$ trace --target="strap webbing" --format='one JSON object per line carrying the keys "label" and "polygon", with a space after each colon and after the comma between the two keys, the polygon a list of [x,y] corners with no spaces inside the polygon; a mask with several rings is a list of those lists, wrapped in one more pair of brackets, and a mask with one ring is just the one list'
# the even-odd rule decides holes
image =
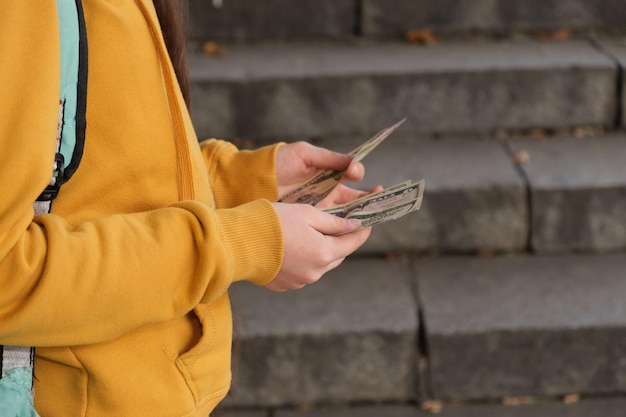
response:
{"label": "strap webbing", "polygon": [[34,348],[28,347],[4,346],[2,348],[2,372],[1,376],[5,378],[7,371],[16,368],[21,368],[32,367],[34,360]]}

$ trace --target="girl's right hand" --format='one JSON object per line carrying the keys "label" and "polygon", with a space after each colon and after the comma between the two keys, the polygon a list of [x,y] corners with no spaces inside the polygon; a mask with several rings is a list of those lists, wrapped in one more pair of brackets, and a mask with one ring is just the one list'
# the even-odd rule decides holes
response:
{"label": "girl's right hand", "polygon": [[347,220],[321,211],[313,206],[300,204],[272,203],[280,219],[284,241],[284,254],[281,268],[277,276],[265,286],[272,291],[279,292],[301,288],[317,281],[327,272],[337,267],[349,255],[358,249],[367,239],[371,232],[371,228],[361,228],[361,223],[357,220]]}

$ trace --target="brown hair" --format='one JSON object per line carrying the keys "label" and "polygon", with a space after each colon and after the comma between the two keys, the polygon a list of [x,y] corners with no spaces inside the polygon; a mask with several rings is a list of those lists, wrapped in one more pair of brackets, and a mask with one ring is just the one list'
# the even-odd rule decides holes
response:
{"label": "brown hair", "polygon": [[191,85],[188,71],[188,67],[186,46],[188,5],[187,0],[153,0],[154,4],[169,54],[171,60],[187,106],[191,107]]}

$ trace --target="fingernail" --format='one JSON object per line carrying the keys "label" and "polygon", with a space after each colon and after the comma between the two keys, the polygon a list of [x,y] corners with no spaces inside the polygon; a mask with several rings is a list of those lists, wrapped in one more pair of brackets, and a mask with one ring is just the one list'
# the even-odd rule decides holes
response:
{"label": "fingernail", "polygon": [[349,219],[348,221],[351,228],[354,229],[360,228],[362,226],[362,222],[360,220],[356,219]]}

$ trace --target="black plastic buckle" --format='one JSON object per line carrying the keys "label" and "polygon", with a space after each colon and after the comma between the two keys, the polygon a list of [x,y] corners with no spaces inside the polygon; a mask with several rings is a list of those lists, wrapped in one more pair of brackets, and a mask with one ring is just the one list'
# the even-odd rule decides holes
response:
{"label": "black plastic buckle", "polygon": [[64,162],[64,156],[60,153],[55,153],[55,160],[56,170],[52,173],[56,176],[56,181],[54,185],[48,185],[40,195],[37,199],[37,201],[52,201],[58,195],[64,174],[65,167]]}

